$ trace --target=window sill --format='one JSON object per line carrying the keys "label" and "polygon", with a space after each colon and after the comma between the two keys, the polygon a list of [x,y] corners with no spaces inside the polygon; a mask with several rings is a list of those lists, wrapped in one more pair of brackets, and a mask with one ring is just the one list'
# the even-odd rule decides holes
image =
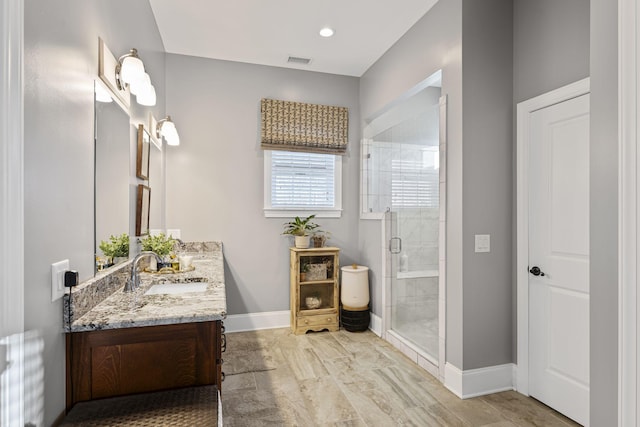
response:
{"label": "window sill", "polygon": [[341,209],[308,210],[288,209],[270,209],[264,208],[264,216],[267,218],[289,218],[298,216],[299,217],[307,217],[315,214],[315,218],[340,218],[342,213]]}

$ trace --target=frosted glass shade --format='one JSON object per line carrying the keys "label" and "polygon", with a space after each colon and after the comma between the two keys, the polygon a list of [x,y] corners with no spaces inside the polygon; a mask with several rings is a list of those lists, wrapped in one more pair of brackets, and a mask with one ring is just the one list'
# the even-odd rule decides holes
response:
{"label": "frosted glass shade", "polygon": [[144,88],[136,95],[136,99],[139,104],[145,106],[154,106],[156,103],[156,93],[155,89],[153,85],[149,84],[148,87]]}
{"label": "frosted glass shade", "polygon": [[168,133],[163,133],[168,145],[177,146],[180,144],[180,140],[177,131],[174,126],[172,131],[166,132]]}
{"label": "frosted glass shade", "polygon": [[121,68],[120,73],[121,80],[128,84],[133,85],[143,77],[145,73],[143,62],[137,57],[131,56],[127,56],[122,60],[122,64]]}
{"label": "frosted glass shade", "polygon": [[180,140],[175,125],[168,116],[167,119],[163,121],[160,125],[160,133],[165,139],[168,145],[176,146],[180,144]]}
{"label": "frosted glass shade", "polygon": [[148,90],[151,84],[150,76],[146,72],[142,72],[144,73],[138,79],[134,81],[129,83],[130,85],[130,90],[133,95],[138,95]]}

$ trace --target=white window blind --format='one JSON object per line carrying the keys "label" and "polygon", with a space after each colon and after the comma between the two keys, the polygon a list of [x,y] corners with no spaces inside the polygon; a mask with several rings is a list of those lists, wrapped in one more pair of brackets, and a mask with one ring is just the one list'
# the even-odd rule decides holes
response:
{"label": "white window blind", "polygon": [[392,206],[395,208],[418,208],[422,207],[431,208],[437,208],[439,205],[439,170],[432,165],[427,166],[423,155],[422,159],[405,160],[397,159],[392,159],[392,186],[391,190],[392,196]]}
{"label": "white window blind", "polygon": [[300,209],[331,208],[336,208],[336,186],[335,177],[336,155],[299,152],[278,151],[274,150],[271,154],[271,208],[277,209],[296,208]]}

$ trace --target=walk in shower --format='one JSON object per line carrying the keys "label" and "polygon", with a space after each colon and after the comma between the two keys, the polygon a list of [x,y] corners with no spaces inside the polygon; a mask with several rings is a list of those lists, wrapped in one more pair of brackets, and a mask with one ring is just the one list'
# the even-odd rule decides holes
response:
{"label": "walk in shower", "polygon": [[438,74],[429,79],[416,93],[395,104],[369,122],[363,132],[362,198],[363,218],[381,218],[385,224],[385,284],[383,294],[385,309],[383,316],[384,337],[420,362],[419,358],[435,367],[439,366],[440,350],[444,343],[444,329],[441,324],[441,309],[444,305],[444,279],[440,274],[444,264],[444,197],[444,174],[440,164],[444,162],[445,146],[440,130],[447,104],[441,96],[440,78]]}

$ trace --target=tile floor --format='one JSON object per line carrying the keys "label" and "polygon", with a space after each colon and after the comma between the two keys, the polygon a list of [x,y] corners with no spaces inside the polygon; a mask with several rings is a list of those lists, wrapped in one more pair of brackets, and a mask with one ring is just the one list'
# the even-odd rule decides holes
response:
{"label": "tile floor", "polygon": [[256,426],[469,426],[511,427],[516,426],[577,426],[573,422],[538,402],[514,392],[506,392],[461,401],[436,379],[415,365],[389,344],[372,333],[326,332],[295,336],[287,329],[269,330],[227,334],[227,352],[223,354],[226,378],[222,388],[223,417],[225,427]]}

